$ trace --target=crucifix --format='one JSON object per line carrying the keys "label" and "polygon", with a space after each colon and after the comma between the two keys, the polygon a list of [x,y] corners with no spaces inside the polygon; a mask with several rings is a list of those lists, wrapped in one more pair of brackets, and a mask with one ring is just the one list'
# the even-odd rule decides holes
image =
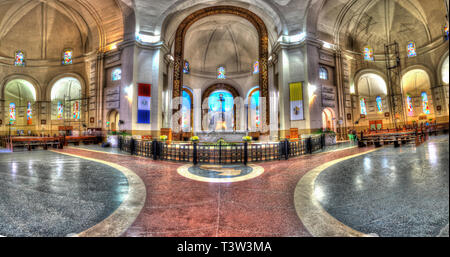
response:
{"label": "crucifix", "polygon": [[226,130],[225,113],[225,99],[222,93],[221,95],[220,93],[219,98],[220,105],[221,115],[221,121],[216,125],[218,125],[217,128],[219,130]]}

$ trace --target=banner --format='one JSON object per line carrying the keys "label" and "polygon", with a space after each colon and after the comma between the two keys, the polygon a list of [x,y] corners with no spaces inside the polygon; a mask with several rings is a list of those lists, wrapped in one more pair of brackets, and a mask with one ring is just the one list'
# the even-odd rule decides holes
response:
{"label": "banner", "polygon": [[296,83],[291,83],[290,86],[290,97],[291,117],[291,121],[295,121],[304,120],[303,95],[303,86],[302,82],[298,82]]}
{"label": "banner", "polygon": [[150,124],[151,110],[151,84],[138,84],[138,123],[143,124]]}

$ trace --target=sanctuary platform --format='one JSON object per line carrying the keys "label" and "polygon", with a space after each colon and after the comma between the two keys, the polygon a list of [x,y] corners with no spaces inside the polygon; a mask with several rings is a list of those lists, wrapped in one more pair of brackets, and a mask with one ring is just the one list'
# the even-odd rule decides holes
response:
{"label": "sanctuary platform", "polygon": [[243,137],[248,135],[246,131],[201,131],[203,132],[198,132],[194,133],[199,137],[200,142],[216,142],[221,139],[225,140],[227,142],[241,142]]}

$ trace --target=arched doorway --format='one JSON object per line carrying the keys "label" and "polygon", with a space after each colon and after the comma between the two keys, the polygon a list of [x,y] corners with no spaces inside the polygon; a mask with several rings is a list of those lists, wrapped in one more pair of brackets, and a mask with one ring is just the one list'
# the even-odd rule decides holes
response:
{"label": "arched doorway", "polygon": [[211,86],[203,93],[202,98],[202,124],[203,130],[208,131],[235,131],[237,126],[237,120],[235,100],[237,98],[240,96],[237,90],[231,86],[226,84],[216,84]]}
{"label": "arched doorway", "polygon": [[120,130],[119,124],[120,118],[120,116],[119,111],[115,110],[111,110],[107,116],[107,130],[115,132]]}
{"label": "arched doorway", "polygon": [[16,79],[7,83],[4,89],[5,108],[7,108],[7,117],[5,117],[6,122],[5,123],[9,125],[11,129],[13,128],[14,132],[11,131],[12,134],[25,135],[30,135],[35,128],[36,123],[33,119],[34,110],[36,110],[36,91],[35,87],[31,83],[26,80],[20,79]]}
{"label": "arched doorway", "polygon": [[323,126],[323,131],[334,131],[334,133],[336,128],[335,124],[335,120],[336,120],[334,112],[331,108],[325,108],[322,113],[322,119],[323,123],[322,128]]}
{"label": "arched doorway", "polygon": [[[195,12],[182,21],[177,30],[175,39],[174,62],[173,93],[173,98],[177,98],[182,96],[183,74],[183,69],[185,65],[184,55],[185,39],[186,33],[193,24],[202,19],[214,15],[222,14],[235,15],[241,17],[249,21],[256,29],[259,35],[259,58],[258,62],[259,66],[259,84],[261,88],[260,97],[269,97],[268,70],[268,34],[267,29],[262,19],[252,12],[243,8],[232,6],[215,6],[206,8],[205,8]],[[267,123],[270,123],[270,101],[266,100],[267,105],[265,114]]]}
{"label": "arched doorway", "polygon": [[431,88],[431,84],[430,79],[428,74],[425,70],[419,69],[414,69],[404,74],[402,78],[402,83],[404,95],[406,110],[407,122],[410,124],[415,123],[419,124],[427,122],[434,117],[434,108],[431,103],[433,99]]}

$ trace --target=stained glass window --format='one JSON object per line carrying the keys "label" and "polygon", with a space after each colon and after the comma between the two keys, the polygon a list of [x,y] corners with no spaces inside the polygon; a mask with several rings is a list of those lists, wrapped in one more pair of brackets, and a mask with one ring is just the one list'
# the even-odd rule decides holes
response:
{"label": "stained glass window", "polygon": [[422,92],[422,99],[423,113],[426,114],[430,114],[430,109],[428,99],[427,93],[426,92]]}
{"label": "stained glass window", "polygon": [[260,103],[260,92],[259,90],[255,90],[250,96],[250,105],[249,103],[250,111],[250,118],[251,124],[254,124],[256,128],[260,128],[261,124],[260,113],[260,107],[259,109]]}
{"label": "stained glass window", "polygon": [[68,65],[73,63],[73,51],[71,50],[65,50],[63,54],[63,63],[64,65]]}
{"label": "stained glass window", "polygon": [[413,57],[417,56],[416,49],[416,47],[415,42],[412,41],[408,43],[407,48],[407,53],[408,57]]}
{"label": "stained glass window", "polygon": [[57,120],[61,120],[63,119],[63,115],[64,109],[63,104],[60,102],[58,102],[57,107]]}
{"label": "stained glass window", "polygon": [[210,130],[232,130],[234,127],[234,100],[233,96],[230,92],[223,90],[213,92],[208,99],[209,111],[211,115],[209,127]]}
{"label": "stained glass window", "polygon": [[113,70],[112,75],[112,81],[117,81],[121,80],[122,71],[121,68],[117,68]]}
{"label": "stained glass window", "polygon": [[192,100],[190,94],[185,90],[184,89],[182,93],[183,98],[182,103],[182,130],[185,132],[189,132],[191,129],[191,112]]}
{"label": "stained glass window", "polygon": [[412,98],[408,93],[407,98],[407,108],[408,116],[414,116],[414,111],[413,107]]}
{"label": "stained glass window", "polygon": [[378,113],[382,113],[383,111],[383,105],[381,96],[378,96],[376,99]]}
{"label": "stained glass window", "polygon": [[259,61],[256,61],[253,65],[253,74],[258,74],[260,72]]}
{"label": "stained glass window", "polygon": [[328,70],[326,68],[322,67],[320,67],[319,74],[320,79],[324,80],[328,80],[329,78],[328,74]]}
{"label": "stained glass window", "polygon": [[365,98],[361,98],[360,101],[361,111],[361,115],[367,115],[366,100]]}
{"label": "stained glass window", "polygon": [[15,103],[10,103],[9,108],[9,113],[10,115],[9,120],[9,124],[11,125],[15,125],[16,123],[16,107]]}
{"label": "stained glass window", "polygon": [[364,50],[364,60],[369,61],[374,61],[374,52],[372,48],[370,47],[365,47]]}
{"label": "stained glass window", "polygon": [[80,112],[79,101],[75,101],[73,105],[73,118],[76,120],[80,119]]}
{"label": "stained glass window", "polygon": [[183,73],[186,74],[190,74],[190,64],[187,60],[186,62],[185,60],[183,68]]}
{"label": "stained glass window", "polygon": [[226,71],[224,67],[219,67],[217,70],[217,78],[220,79],[226,79]]}
{"label": "stained glass window", "polygon": [[31,102],[28,102],[27,109],[27,125],[32,125],[32,106]]}
{"label": "stained glass window", "polygon": [[448,40],[449,38],[449,27],[447,23],[444,27],[444,36],[445,40]]}
{"label": "stained glass window", "polygon": [[23,52],[19,50],[20,51],[16,51],[15,56],[15,61],[14,65],[17,66],[25,66],[25,59],[24,54]]}

